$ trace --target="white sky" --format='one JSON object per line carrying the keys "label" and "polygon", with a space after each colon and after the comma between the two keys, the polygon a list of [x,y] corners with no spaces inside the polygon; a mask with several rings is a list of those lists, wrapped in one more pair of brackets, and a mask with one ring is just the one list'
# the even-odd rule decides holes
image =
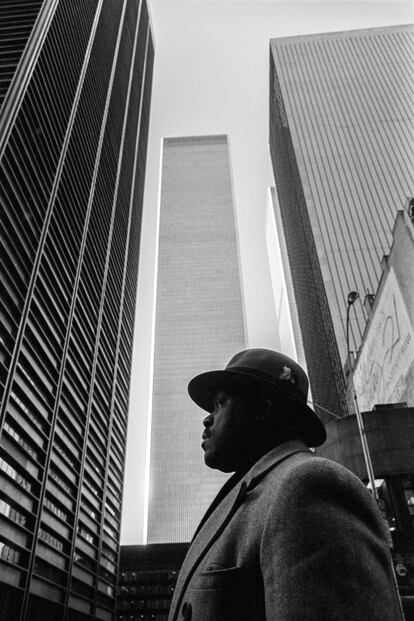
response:
{"label": "white sky", "polygon": [[146,430],[148,407],[151,327],[156,220],[158,200],[161,137],[176,135],[228,134],[230,142],[235,202],[237,211],[249,346],[275,347],[275,320],[265,246],[265,212],[267,187],[274,184],[268,147],[268,102],[269,38],[402,24],[413,22],[413,2],[405,0],[366,0],[284,1],[272,0],[149,0],[155,43],[155,58],[142,235],[129,426],[121,543],[126,544],[142,543]]}

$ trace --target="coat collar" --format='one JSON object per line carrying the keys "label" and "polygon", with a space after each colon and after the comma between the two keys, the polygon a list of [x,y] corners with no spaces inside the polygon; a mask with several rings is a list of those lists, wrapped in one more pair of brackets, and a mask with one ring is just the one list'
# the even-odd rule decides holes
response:
{"label": "coat collar", "polygon": [[302,452],[312,452],[301,439],[292,439],[276,447],[268,452],[257,461],[244,476],[242,480],[247,490],[253,489],[258,482],[272,469],[280,462],[293,453]]}

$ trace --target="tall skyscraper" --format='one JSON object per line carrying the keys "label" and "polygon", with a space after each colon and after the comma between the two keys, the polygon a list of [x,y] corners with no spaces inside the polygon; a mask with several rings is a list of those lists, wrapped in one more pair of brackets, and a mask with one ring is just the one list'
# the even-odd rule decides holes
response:
{"label": "tall skyscraper", "polygon": [[199,520],[226,476],[205,467],[200,446],[201,440],[203,413],[190,399],[187,392],[188,381],[197,373],[224,366],[235,352],[246,347],[238,252],[228,141],[225,135],[164,138],[162,160],[157,287],[154,346],[152,424],[150,459],[150,481],[148,513],[148,543],[172,543],[189,541]]}
{"label": "tall skyscraper", "polygon": [[146,2],[137,0],[46,1],[4,2],[0,5],[1,63],[0,186],[1,197],[0,344],[0,618],[32,621],[113,619],[119,547],[120,521],[139,241],[153,64],[153,45]]}
{"label": "tall skyscraper", "polygon": [[[281,214],[308,371],[315,402],[340,416],[347,413],[343,367],[347,357],[346,332],[347,295],[350,290],[358,290],[361,298],[376,291],[381,271],[380,263],[383,255],[389,251],[396,212],[411,194],[414,183],[414,71],[413,62],[414,32],[411,26],[388,27],[271,40],[270,67],[270,146]],[[359,300],[351,314],[350,350],[358,349],[367,318]],[[330,416],[319,410],[322,417]]]}

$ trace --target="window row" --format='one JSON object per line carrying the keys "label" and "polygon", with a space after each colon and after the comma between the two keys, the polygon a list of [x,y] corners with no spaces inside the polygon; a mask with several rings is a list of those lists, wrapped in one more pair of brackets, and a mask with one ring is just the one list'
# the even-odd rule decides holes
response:
{"label": "window row", "polygon": [[0,559],[16,564],[19,564],[21,560],[21,553],[16,549],[12,546],[0,540]]}
{"label": "window row", "polygon": [[119,599],[118,604],[119,608],[124,610],[133,608],[133,609],[154,611],[167,610],[168,612],[171,602],[171,598],[164,598],[160,599],[155,599],[126,600]]}
{"label": "window row", "polygon": [[45,542],[52,547],[61,552],[65,551],[64,550],[64,543],[56,537],[47,531],[41,528],[39,530],[39,539],[40,539]]}
{"label": "window row", "polygon": [[137,613],[139,614],[132,614],[126,613],[128,614],[118,614],[118,621],[168,621],[168,613],[143,614]]}
{"label": "window row", "polygon": [[19,432],[10,424],[7,419],[4,424],[3,428],[8,434],[11,437],[15,440],[20,447],[24,449],[26,453],[28,453],[31,457],[37,461],[39,461],[39,452],[35,450],[29,442],[23,437],[21,432]]}
{"label": "window row", "polygon": [[25,527],[26,521],[26,516],[12,506],[4,500],[0,498],[0,513],[9,519],[18,524]]}
{"label": "window row", "polygon": [[17,472],[15,468],[14,468],[6,461],[0,456],[0,470],[4,472],[24,489],[29,492],[30,492],[32,488],[32,484],[25,478]]}
{"label": "window row", "polygon": [[122,595],[171,595],[174,590],[174,586],[170,584],[130,584],[126,585],[124,584],[119,587],[119,593]]}

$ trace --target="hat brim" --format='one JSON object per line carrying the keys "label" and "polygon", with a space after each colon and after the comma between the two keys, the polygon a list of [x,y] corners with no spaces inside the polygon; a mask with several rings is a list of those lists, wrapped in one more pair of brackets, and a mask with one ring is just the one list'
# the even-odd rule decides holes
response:
{"label": "hat brim", "polygon": [[276,384],[263,378],[239,371],[231,370],[218,370],[203,373],[193,378],[188,384],[188,392],[192,400],[203,410],[210,412],[214,409],[214,399],[220,389],[228,391],[242,389],[248,389],[254,392],[266,389],[282,396],[295,406],[283,420],[291,428],[296,430],[309,447],[316,447],[322,445],[326,439],[326,429],[316,414],[306,403],[284,388],[280,383]]}

